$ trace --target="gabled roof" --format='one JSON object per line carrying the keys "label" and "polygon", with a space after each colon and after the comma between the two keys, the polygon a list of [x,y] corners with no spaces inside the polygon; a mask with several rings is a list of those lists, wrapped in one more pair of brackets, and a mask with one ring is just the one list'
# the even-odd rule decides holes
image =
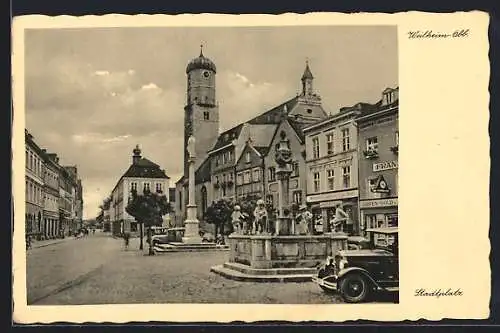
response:
{"label": "gabled roof", "polygon": [[214,146],[211,150],[215,150],[225,146],[231,143],[234,139],[238,138],[240,134],[243,127],[244,123],[243,123],[236,126],[221,133],[218,137],[216,142]]}
{"label": "gabled roof", "polygon": [[160,169],[159,165],[153,162],[146,158],[141,158],[135,163],[133,163],[123,175],[122,177],[147,178],[170,178],[166,174],[164,170]]}
{"label": "gabled roof", "polygon": [[290,125],[297,135],[301,141],[302,142],[304,142],[305,135],[304,134],[303,129],[312,124],[312,123],[301,122],[290,118],[287,119],[287,120]]}
{"label": "gabled roof", "polygon": [[281,121],[285,106],[287,114],[297,105],[299,97],[295,96],[281,104],[255,117],[247,122],[250,124],[279,124]]}

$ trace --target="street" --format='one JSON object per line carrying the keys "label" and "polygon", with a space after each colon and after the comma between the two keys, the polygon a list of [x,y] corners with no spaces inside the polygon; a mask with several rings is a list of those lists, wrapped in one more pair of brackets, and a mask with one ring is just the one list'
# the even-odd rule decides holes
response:
{"label": "street", "polygon": [[81,239],[70,239],[54,245],[29,250],[27,263],[28,305],[73,305],[96,304],[167,303],[256,303],[279,304],[325,304],[342,302],[338,296],[325,295],[313,282],[299,283],[259,283],[232,281],[210,272],[210,267],[227,261],[228,252],[170,253],[147,257],[147,244],[143,252],[138,250],[139,239],[132,239],[129,250],[124,250],[122,240],[113,238],[106,234],[99,232]]}

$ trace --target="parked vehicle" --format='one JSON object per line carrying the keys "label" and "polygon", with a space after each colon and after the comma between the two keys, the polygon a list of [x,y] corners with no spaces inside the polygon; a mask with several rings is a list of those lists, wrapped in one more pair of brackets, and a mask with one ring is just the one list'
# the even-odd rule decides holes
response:
{"label": "parked vehicle", "polygon": [[317,276],[313,277],[313,281],[317,283],[325,292],[339,292],[343,299],[349,303],[357,303],[366,301],[371,294],[372,296],[374,291],[399,291],[398,227],[388,227],[388,228],[366,229],[369,241],[368,248],[364,248],[349,250],[341,250],[333,257],[328,257],[325,264],[319,268]]}
{"label": "parked vehicle", "polygon": [[153,246],[160,244],[166,244],[172,242],[176,242],[181,241],[182,235],[185,229],[184,227],[177,227],[173,228],[163,227],[152,227],[152,242]]}

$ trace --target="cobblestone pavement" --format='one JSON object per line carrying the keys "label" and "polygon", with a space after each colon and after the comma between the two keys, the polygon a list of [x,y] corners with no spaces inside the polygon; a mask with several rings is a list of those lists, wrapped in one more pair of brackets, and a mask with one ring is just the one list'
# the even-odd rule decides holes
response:
{"label": "cobblestone pavement", "polygon": [[27,253],[27,292],[28,304],[32,304],[55,292],[62,288],[66,288],[82,278],[98,269],[109,260],[115,257],[121,248],[121,242],[101,233],[96,233],[98,234],[79,239],[65,239],[60,242],[48,246],[30,249]]}
{"label": "cobblestone pavement", "polygon": [[150,303],[246,303],[293,304],[336,303],[341,301],[338,296],[325,295],[313,282],[299,283],[258,283],[234,281],[226,279],[209,271],[211,266],[227,261],[228,252],[170,253],[153,256],[145,256],[146,246],[144,253],[137,250],[139,241],[133,238],[129,251],[123,251],[120,240],[96,238],[93,241],[91,237],[81,243],[84,248],[74,247],[73,257],[82,256],[86,257],[91,253],[100,253],[100,258],[91,260],[83,259],[87,268],[92,269],[105,262],[103,266],[68,288],[37,301],[36,305],[60,305]]}

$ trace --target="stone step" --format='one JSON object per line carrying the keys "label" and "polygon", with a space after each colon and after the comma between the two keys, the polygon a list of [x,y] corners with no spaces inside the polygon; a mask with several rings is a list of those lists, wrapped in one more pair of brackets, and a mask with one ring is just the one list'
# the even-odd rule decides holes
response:
{"label": "stone step", "polygon": [[224,265],[218,265],[212,267],[210,271],[214,273],[222,276],[229,279],[238,281],[253,282],[271,282],[275,283],[294,282],[312,282],[312,274],[300,274],[278,275],[257,275],[247,274],[231,269],[224,267]]}
{"label": "stone step", "polygon": [[316,274],[317,270],[316,268],[308,268],[304,267],[294,268],[275,268],[265,269],[253,268],[247,265],[231,262],[227,262],[223,264],[224,268],[231,269],[245,274],[252,275],[296,275],[296,274],[300,275],[304,274],[307,275],[311,275],[311,276]]}
{"label": "stone step", "polygon": [[164,245],[158,245],[154,247],[155,251],[159,253],[174,252],[194,252],[215,251],[228,251],[230,247],[224,246],[189,246],[174,246],[166,244],[162,244]]}

